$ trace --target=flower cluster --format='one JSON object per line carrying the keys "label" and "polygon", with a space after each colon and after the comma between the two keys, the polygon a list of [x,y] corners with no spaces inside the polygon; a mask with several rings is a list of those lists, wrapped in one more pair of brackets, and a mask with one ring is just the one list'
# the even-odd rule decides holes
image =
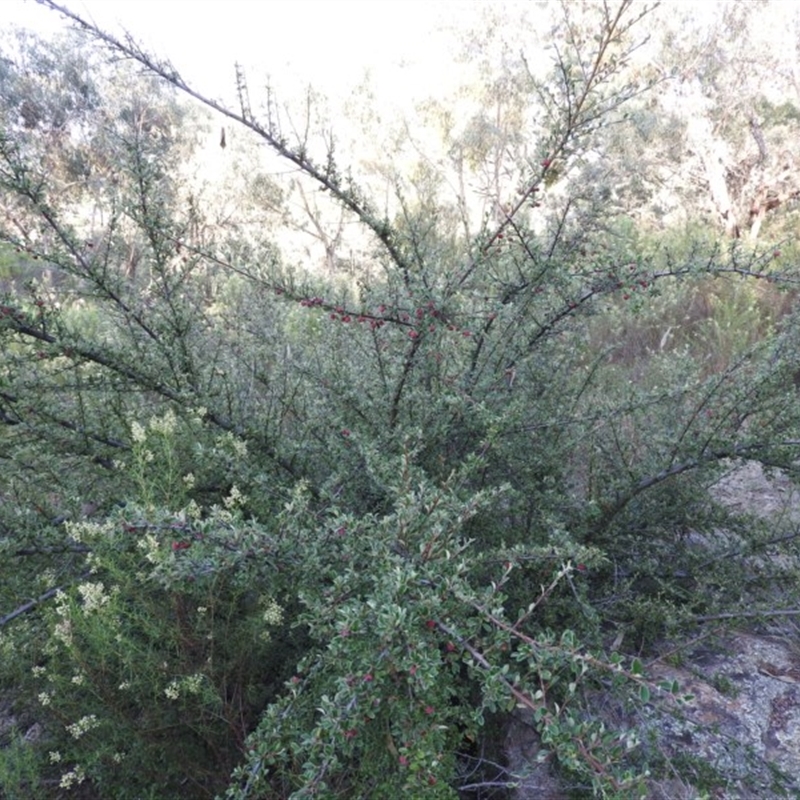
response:
{"label": "flower cluster", "polygon": [[146,560],[153,564],[157,564],[160,560],[159,551],[159,543],[156,537],[152,533],[147,533],[137,541],[137,547],[140,549],[145,551],[145,556]]}
{"label": "flower cluster", "polygon": [[68,789],[77,784],[81,784],[85,779],[85,774],[82,768],[76,766],[74,769],[63,774],[59,784],[60,788]]}
{"label": "flower cluster", "polygon": [[168,409],[162,417],[153,416],[149,421],[148,426],[151,431],[168,437],[175,433],[177,426],[177,417],[172,409]]}
{"label": "flower cluster", "polygon": [[85,612],[95,611],[108,603],[111,599],[109,595],[105,593],[105,588],[103,582],[92,583],[88,582],[78,585],[78,591],[83,601],[83,608]]}
{"label": "flower cluster", "polygon": [[164,690],[165,696],[170,700],[177,700],[181,694],[198,695],[205,677],[202,674],[197,673],[178,679],[173,679]]}
{"label": "flower cluster", "polygon": [[141,444],[146,440],[146,429],[137,421],[133,421],[131,424],[131,437],[134,443]]}
{"label": "flower cluster", "polygon": [[97,728],[100,724],[94,713],[83,717],[75,723],[65,726],[66,730],[75,740],[80,738],[89,731]]}
{"label": "flower cluster", "polygon": [[53,636],[67,646],[71,646],[72,642],[72,627],[70,619],[68,617],[64,617],[56,623],[53,630]]}
{"label": "flower cluster", "polygon": [[223,499],[224,504],[227,509],[231,509],[243,505],[246,500],[245,496],[235,484],[231,489],[229,495]]}
{"label": "flower cluster", "polygon": [[281,624],[283,620],[283,608],[278,603],[273,600],[269,600],[265,605],[263,613],[263,619],[266,624],[272,626],[276,626]]}

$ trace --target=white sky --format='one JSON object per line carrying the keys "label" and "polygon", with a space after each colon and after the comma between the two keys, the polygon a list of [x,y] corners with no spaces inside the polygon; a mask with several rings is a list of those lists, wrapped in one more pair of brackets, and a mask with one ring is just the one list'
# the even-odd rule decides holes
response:
{"label": "white sky", "polygon": [[[347,95],[362,81],[367,68],[382,96],[393,95],[403,105],[409,96],[428,93],[433,75],[438,83],[452,80],[452,39],[441,32],[442,25],[461,24],[487,4],[488,0],[62,0],[67,7],[113,33],[125,29],[155,54],[169,58],[184,78],[210,94],[230,98],[234,84],[234,62],[244,63],[254,83],[268,73],[279,87],[310,84],[328,96]],[[0,28],[15,23],[46,33],[58,29],[60,16],[30,0],[0,0]]]}

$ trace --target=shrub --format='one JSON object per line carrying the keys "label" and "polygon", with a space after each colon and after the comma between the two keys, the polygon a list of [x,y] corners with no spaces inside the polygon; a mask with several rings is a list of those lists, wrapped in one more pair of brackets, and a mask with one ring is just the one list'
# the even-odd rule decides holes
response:
{"label": "shrub", "polygon": [[[479,749],[487,716],[523,706],[535,721],[547,761],[585,791],[617,799],[640,794],[647,767],[635,761],[636,736],[621,723],[612,728],[591,708],[598,691],[638,703],[673,702],[679,686],[654,687],[647,679],[638,652],[704,617],[764,601],[760,575],[740,592],[743,555],[775,545],[760,529],[739,524],[736,549],[711,535],[732,520],[706,492],[731,461],[747,457],[790,469],[796,454],[798,411],[791,380],[792,315],[772,338],[731,335],[724,355],[710,364],[681,346],[643,360],[616,358],[612,331],[654,325],[647,315],[663,285],[735,276],[782,281],[769,253],[702,242],[653,248],[631,235],[570,179],[569,165],[603,143],[602,129],[640,89],[622,73],[632,24],[627,0],[615,12],[603,7],[585,52],[574,27],[549,83],[518,76],[548,112],[532,160],[514,166],[520,191],[474,234],[461,232],[429,186],[412,202],[399,181],[396,214],[380,214],[327,149],[320,158],[305,139],[293,143],[274,116],[254,117],[240,76],[241,110],[224,112],[289,162],[359,223],[375,251],[349,275],[327,278],[287,266],[265,227],[215,224],[179,167],[181,148],[128,109],[104,143],[103,180],[66,187],[61,173],[44,174],[31,156],[47,143],[12,125],[0,139],[0,184],[20,223],[0,226],[3,241],[49,266],[60,278],[13,288],[0,308],[2,443],[8,460],[0,513],[7,580],[1,583],[11,660],[1,666],[45,723],[37,791],[76,787],[98,796],[227,797],[453,797],[492,782],[482,773],[467,783],[459,770]],[[98,39],[181,91],[195,94],[168,65],[77,20]],[[107,227],[91,236],[79,213],[90,189],[111,212]],[[762,314],[733,292],[727,309],[743,309],[761,326]],[[704,533],[710,544],[698,547],[691,529]]]}

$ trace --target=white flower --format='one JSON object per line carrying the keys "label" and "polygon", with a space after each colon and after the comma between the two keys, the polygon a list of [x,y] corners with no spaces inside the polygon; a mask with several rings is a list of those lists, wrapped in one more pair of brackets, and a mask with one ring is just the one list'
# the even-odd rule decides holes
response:
{"label": "white flower", "polygon": [[158,553],[159,547],[158,541],[153,534],[148,533],[137,541],[137,547],[145,551],[145,558],[152,563],[158,563],[159,559]]}
{"label": "white flower", "polygon": [[177,419],[173,411],[169,408],[162,418],[152,417],[149,422],[149,428],[155,432],[168,436],[173,433],[177,427]]}
{"label": "white flower", "polygon": [[46,706],[50,705],[52,698],[52,693],[47,692],[43,692],[38,695],[39,702],[42,706]]}
{"label": "white flower", "polygon": [[174,680],[165,688],[164,693],[168,699],[173,700],[177,700],[180,694],[180,690],[179,683]]}
{"label": "white flower", "polygon": [[144,427],[137,421],[133,421],[131,424],[131,437],[135,443],[140,444],[144,442],[146,438],[146,432]]}
{"label": "white flower", "polygon": [[191,489],[195,487],[196,481],[195,476],[191,473],[187,473],[183,478],[183,482],[187,489]]}
{"label": "white flower", "polygon": [[65,618],[56,623],[53,632],[55,638],[61,641],[69,647],[72,643],[71,621],[67,618]]}
{"label": "white flower", "polygon": [[59,763],[62,758],[60,752],[56,751],[49,751],[49,757],[50,763]]}
{"label": "white flower", "polygon": [[216,506],[213,510],[213,515],[215,520],[223,524],[229,524],[233,522],[233,516],[231,512],[227,510],[220,509]]}
{"label": "white flower", "polygon": [[63,775],[60,782],[60,788],[68,789],[74,784],[81,784],[85,778],[85,774],[82,768],[76,766],[75,769],[68,772]]}
{"label": "white flower", "polygon": [[83,717],[75,723],[65,726],[67,730],[73,738],[78,739],[82,737],[87,732],[99,726],[99,722],[94,714],[91,714]]}
{"label": "white flower", "polygon": [[65,528],[68,535],[74,542],[79,543],[81,542],[81,524],[68,521],[65,524]]}
{"label": "white flower", "polygon": [[190,519],[199,520],[203,514],[201,509],[193,498],[187,505],[185,510],[186,516]]}
{"label": "white flower", "polygon": [[78,586],[78,591],[82,597],[83,601],[83,607],[85,612],[90,612],[98,609],[110,601],[110,597],[105,592],[105,588],[103,582],[92,583],[88,582]]}
{"label": "white flower", "polygon": [[263,614],[263,619],[266,624],[273,626],[279,625],[283,620],[283,609],[278,603],[271,599],[266,605]]}
{"label": "white flower", "polygon": [[237,486],[235,485],[231,488],[229,496],[223,499],[224,504],[229,510],[237,505],[242,505],[246,499]]}
{"label": "white flower", "polygon": [[58,589],[55,596],[56,602],[57,600],[56,611],[60,616],[65,617],[69,615],[69,608],[67,595],[62,589]]}

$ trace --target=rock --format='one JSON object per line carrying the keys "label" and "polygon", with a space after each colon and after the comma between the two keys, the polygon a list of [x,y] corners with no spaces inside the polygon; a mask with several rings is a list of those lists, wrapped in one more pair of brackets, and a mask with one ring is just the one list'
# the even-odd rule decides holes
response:
{"label": "rock", "polygon": [[[593,706],[610,730],[635,726],[641,738],[643,756],[660,772],[668,776],[649,781],[647,800],[775,800],[800,796],[800,651],[796,651],[788,639],[736,632],[715,647],[688,653],[685,666],[673,666],[662,663],[651,665],[646,674],[653,682],[678,681],[681,695],[693,695],[692,701],[672,704],[672,713],[665,713],[666,697],[632,714],[624,712],[619,704],[600,692]],[[540,760],[541,743],[528,714],[517,710],[506,722],[503,750],[508,773],[503,777],[518,784],[505,796],[515,800],[568,800],[569,788],[560,783],[547,759]]]}
{"label": "rock", "polygon": [[532,723],[532,713],[518,710],[508,719],[504,744],[504,751],[507,767],[510,773],[509,778],[518,785],[507,796],[513,800],[566,800],[568,796],[557,779],[552,773],[549,760],[539,761],[541,747],[540,738]]}
{"label": "rock", "polygon": [[691,654],[687,666],[675,667],[660,664],[650,669],[650,676],[657,680],[678,680],[682,691],[693,695],[694,699],[685,705],[670,719],[653,720],[651,727],[664,754],[669,759],[680,763],[703,765],[703,782],[713,784],[695,788],[708,792],[713,789],[712,797],[727,800],[768,800],[774,797],[799,796],[800,788],[800,658],[788,643],[776,638],[739,633],[728,638],[718,650]]}

